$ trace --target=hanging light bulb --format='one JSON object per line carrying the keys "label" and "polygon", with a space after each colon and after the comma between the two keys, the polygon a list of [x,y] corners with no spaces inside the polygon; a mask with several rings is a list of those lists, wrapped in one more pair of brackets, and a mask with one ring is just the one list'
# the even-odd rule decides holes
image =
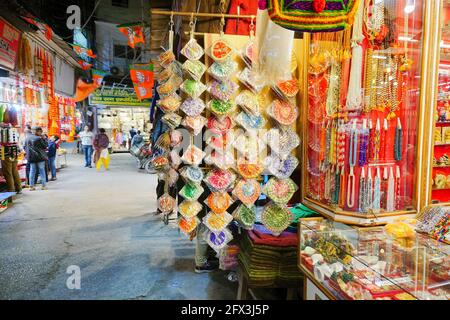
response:
{"label": "hanging light bulb", "polygon": [[406,14],[408,14],[412,13],[415,9],[415,0],[407,0],[404,10]]}

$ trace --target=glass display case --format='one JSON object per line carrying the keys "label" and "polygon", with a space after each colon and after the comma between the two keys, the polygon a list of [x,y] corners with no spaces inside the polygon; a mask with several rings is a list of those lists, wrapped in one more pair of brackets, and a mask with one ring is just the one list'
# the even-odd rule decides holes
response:
{"label": "glass display case", "polygon": [[423,22],[425,1],[389,0],[362,1],[352,29],[330,34],[319,33],[310,35],[310,48],[308,64],[305,105],[302,118],[304,131],[303,140],[303,203],[334,220],[361,226],[383,225],[399,216],[412,217],[416,211],[416,184],[419,153],[418,145],[421,88],[423,39],[424,35]]}
{"label": "glass display case", "polygon": [[322,218],[313,218],[300,220],[299,267],[307,275],[306,295],[308,299],[381,300],[450,300],[450,249],[447,244],[438,242],[424,235],[414,232],[414,228],[406,223],[401,222],[383,227],[361,228],[354,228]]}

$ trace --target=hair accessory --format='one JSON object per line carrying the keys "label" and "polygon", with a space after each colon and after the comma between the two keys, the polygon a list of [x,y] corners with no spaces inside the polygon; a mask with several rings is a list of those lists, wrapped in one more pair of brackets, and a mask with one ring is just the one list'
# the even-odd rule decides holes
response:
{"label": "hair accessory", "polygon": [[359,185],[359,212],[367,212],[367,186],[365,174],[365,167],[361,168],[360,182]]}
{"label": "hair accessory", "polygon": [[292,221],[293,217],[290,211],[286,206],[282,205],[278,205],[274,203],[269,203],[264,207],[263,212],[261,217],[263,222],[264,226],[276,236],[280,234],[289,226]]}
{"label": "hair accessory", "polygon": [[379,213],[381,208],[381,178],[380,169],[381,168],[377,167],[376,176],[375,174],[374,182],[373,199],[373,203],[372,208],[375,213]]}
{"label": "hair accessory", "polygon": [[366,189],[367,195],[367,207],[368,209],[372,208],[373,204],[373,181],[371,168],[369,166],[368,170],[367,185]]}
{"label": "hair accessory", "polygon": [[389,168],[388,188],[387,193],[387,197],[386,210],[389,212],[393,212],[395,209],[395,180],[392,167]]}
{"label": "hair accessory", "polygon": [[205,190],[198,184],[185,184],[179,193],[182,197],[189,201],[194,201],[198,199],[202,194]]}
{"label": "hair accessory", "polygon": [[245,205],[249,207],[253,206],[256,201],[259,197],[261,193],[261,186],[259,182],[253,179],[248,180],[242,179],[238,181],[238,182],[234,188],[232,194],[238,199]]}
{"label": "hair accessory", "polygon": [[356,120],[354,120],[350,134],[350,139],[349,158],[349,163],[350,167],[352,167],[356,166],[357,160],[357,155],[358,137]]}
{"label": "hair accessory", "polygon": [[198,214],[202,209],[203,208],[201,204],[197,201],[191,201],[185,200],[178,206],[178,210],[181,215],[186,218],[190,219],[198,215]]}
{"label": "hair accessory", "polygon": [[368,147],[369,131],[367,128],[367,120],[363,118],[363,125],[360,137],[360,144],[359,161],[358,165],[362,167],[368,164],[367,156],[368,152]]}
{"label": "hair accessory", "polygon": [[267,195],[270,199],[276,203],[281,204],[287,204],[298,189],[297,185],[295,184],[293,180],[289,178],[281,180],[276,178],[272,178],[263,186],[263,193]]}
{"label": "hair accessory", "polygon": [[400,177],[401,179],[400,167],[398,166],[396,166],[396,174],[395,193],[395,200],[396,204],[395,205],[397,210],[399,210],[402,208],[401,193],[401,182]]}
{"label": "hair accessory", "polygon": [[251,230],[256,220],[256,207],[254,206],[249,207],[245,205],[241,204],[236,209],[233,213],[233,217],[244,229]]}
{"label": "hair accessory", "polygon": [[378,117],[376,124],[373,141],[374,141],[374,146],[373,151],[374,153],[373,158],[375,162],[378,162],[380,158],[381,138],[381,129],[380,120]]}
{"label": "hair accessory", "polygon": [[356,193],[355,186],[355,181],[354,168],[352,167],[350,167],[350,173],[348,177],[347,194],[347,205],[349,208],[353,208],[355,204],[355,191]]}
{"label": "hair accessory", "polygon": [[399,117],[397,120],[397,125],[395,133],[394,153],[395,160],[397,161],[401,161],[402,159],[402,148],[403,132],[401,122]]}
{"label": "hair accessory", "polygon": [[221,214],[213,213],[215,212],[210,212],[203,218],[203,222],[208,228],[209,229],[214,232],[219,232],[225,229],[228,225],[233,219],[231,215],[229,213],[225,212]]}

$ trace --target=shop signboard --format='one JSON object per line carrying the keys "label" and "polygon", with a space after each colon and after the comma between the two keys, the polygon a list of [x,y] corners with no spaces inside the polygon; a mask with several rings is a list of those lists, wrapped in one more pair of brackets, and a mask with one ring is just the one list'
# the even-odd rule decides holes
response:
{"label": "shop signboard", "polygon": [[0,17],[0,65],[10,70],[14,70],[18,51],[21,33],[4,19]]}
{"label": "shop signboard", "polygon": [[137,97],[133,88],[122,88],[104,87],[98,89],[92,93],[89,97],[89,105],[96,105],[128,107],[150,107],[151,103],[150,99],[140,101]]}

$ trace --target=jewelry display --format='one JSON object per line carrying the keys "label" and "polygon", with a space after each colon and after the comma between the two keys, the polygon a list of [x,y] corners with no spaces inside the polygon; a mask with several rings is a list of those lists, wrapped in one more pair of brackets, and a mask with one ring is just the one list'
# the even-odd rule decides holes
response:
{"label": "jewelry display", "polygon": [[397,120],[397,125],[395,133],[394,153],[395,160],[397,161],[401,161],[402,159],[402,148],[403,132],[400,119],[399,117]]}
{"label": "jewelry display", "polygon": [[389,213],[395,210],[395,184],[395,180],[393,170],[392,166],[391,168],[390,166],[389,171],[388,187],[387,192],[386,209]]}
{"label": "jewelry display", "polygon": [[373,202],[372,207],[374,212],[379,213],[381,208],[381,178],[380,169],[381,168],[377,167],[376,174],[374,179]]}
{"label": "jewelry display", "polygon": [[360,136],[360,144],[359,161],[358,163],[360,167],[364,167],[368,162],[367,156],[368,152],[368,148],[369,132],[367,128],[367,120],[363,118],[363,123],[362,130]]}

